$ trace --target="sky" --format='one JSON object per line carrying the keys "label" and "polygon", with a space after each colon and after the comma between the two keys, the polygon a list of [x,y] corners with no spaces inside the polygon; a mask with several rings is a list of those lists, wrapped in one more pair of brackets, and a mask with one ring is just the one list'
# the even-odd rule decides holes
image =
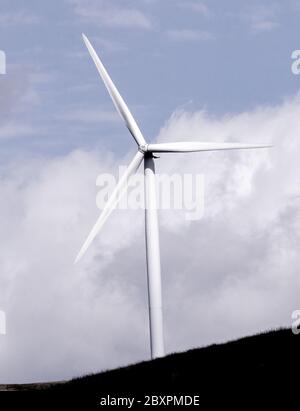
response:
{"label": "sky", "polygon": [[99,214],[95,201],[97,193],[96,178],[101,173],[117,174],[118,166],[127,164],[135,152],[135,144],[116,112],[82,41],[81,32],[89,37],[139,124],[148,141],[233,141],[274,144],[271,150],[162,156],[156,162],[158,173],[203,173],[205,180],[204,214],[199,221],[186,221],[183,211],[167,210],[159,212],[166,349],[168,353],[231,339],[279,326],[291,326],[291,313],[299,308],[299,192],[300,76],[292,74],[292,52],[300,47],[299,30],[300,0],[274,1],[122,0],[54,0],[50,2],[1,0],[0,19],[0,50],[6,53],[6,74],[0,74],[0,242],[0,310],[5,311],[7,334],[0,336],[0,383],[58,380],[149,359],[149,340],[143,211],[139,210],[115,210],[81,263],[74,266],[73,261],[83,241]]}

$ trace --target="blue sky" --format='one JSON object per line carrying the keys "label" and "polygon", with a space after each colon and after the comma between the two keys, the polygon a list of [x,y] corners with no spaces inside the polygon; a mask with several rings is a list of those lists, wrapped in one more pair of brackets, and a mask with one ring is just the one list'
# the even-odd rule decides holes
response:
{"label": "blue sky", "polygon": [[143,210],[115,210],[80,263],[74,266],[73,261],[100,212],[95,202],[99,189],[95,183],[98,175],[104,173],[118,174],[118,165],[127,165],[136,147],[115,110],[81,38],[82,31],[88,36],[136,118],[147,139],[162,141],[232,141],[274,144],[273,150],[166,155],[155,161],[158,172],[204,175],[204,214],[199,221],[185,221],[185,210],[164,210],[159,212],[165,325],[166,351],[173,352],[231,339],[279,326],[290,326],[292,311],[299,309],[300,154],[300,77],[291,73],[292,51],[300,48],[299,28],[300,1],[142,0],[87,0],[33,1],[2,0],[0,14],[0,49],[6,52],[8,74],[0,75],[0,309],[7,314],[7,335],[0,335],[0,383],[56,380],[115,367],[149,358],[149,339]]}
{"label": "blue sky", "polygon": [[298,1],[277,2],[273,1],[215,1],[205,2],[190,0],[182,2],[173,0],[155,1],[55,1],[46,3],[32,0],[25,3],[16,1],[3,1],[0,22],[1,47],[7,54],[8,68],[6,78],[2,77],[1,82],[13,82],[13,86],[6,92],[14,94],[13,106],[8,118],[31,129],[34,135],[26,134],[26,140],[20,137],[17,130],[8,138],[2,133],[2,149],[11,153],[25,151],[54,155],[67,152],[78,147],[88,148],[105,146],[113,150],[126,150],[129,142],[89,57],[81,38],[81,32],[85,32],[92,41],[116,83],[138,120],[146,136],[155,138],[160,128],[174,110],[185,107],[191,110],[205,109],[211,115],[222,115],[250,109],[258,105],[279,103],[284,97],[295,94],[299,87],[299,78],[291,74],[291,52],[297,47],[300,6]]}

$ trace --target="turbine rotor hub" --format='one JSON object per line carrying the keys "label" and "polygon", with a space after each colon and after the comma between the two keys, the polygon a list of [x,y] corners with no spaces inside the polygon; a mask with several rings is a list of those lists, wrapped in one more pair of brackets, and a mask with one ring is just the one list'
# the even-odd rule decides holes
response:
{"label": "turbine rotor hub", "polygon": [[138,149],[141,153],[146,154],[148,151],[148,144],[144,144],[146,145],[140,145]]}

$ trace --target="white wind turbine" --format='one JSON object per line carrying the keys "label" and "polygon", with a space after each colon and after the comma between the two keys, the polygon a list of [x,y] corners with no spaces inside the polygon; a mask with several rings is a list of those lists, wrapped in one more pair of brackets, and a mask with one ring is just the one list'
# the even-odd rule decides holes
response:
{"label": "white wind turbine", "polygon": [[164,356],[163,318],[162,311],[161,277],[160,258],[159,235],[156,199],[155,176],[154,153],[177,153],[206,151],[240,149],[261,148],[270,147],[266,145],[216,142],[218,143],[204,142],[180,142],[156,144],[148,144],[123,99],[111,79],[97,54],[86,36],[83,33],[83,39],[105,85],[116,108],[120,115],[123,119],[130,133],[137,143],[138,149],[134,157],[112,193],[96,223],[89,234],[80,251],[76,258],[75,263],[79,261],[90,245],[119,201],[122,194],[126,191],[128,178],[137,171],[141,163],[144,161],[145,207],[145,224],[147,269],[150,335],[151,357],[154,358]]}

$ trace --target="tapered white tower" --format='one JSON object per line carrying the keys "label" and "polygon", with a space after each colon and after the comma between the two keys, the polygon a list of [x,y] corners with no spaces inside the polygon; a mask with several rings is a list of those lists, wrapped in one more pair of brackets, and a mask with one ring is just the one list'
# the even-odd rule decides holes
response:
{"label": "tapered white tower", "polygon": [[164,356],[164,344],[163,325],[162,302],[161,272],[160,259],[159,232],[157,212],[156,191],[155,168],[154,160],[152,154],[145,156],[144,162],[145,182],[145,224],[146,246],[147,272],[149,311],[150,333],[151,354],[152,358]]}

